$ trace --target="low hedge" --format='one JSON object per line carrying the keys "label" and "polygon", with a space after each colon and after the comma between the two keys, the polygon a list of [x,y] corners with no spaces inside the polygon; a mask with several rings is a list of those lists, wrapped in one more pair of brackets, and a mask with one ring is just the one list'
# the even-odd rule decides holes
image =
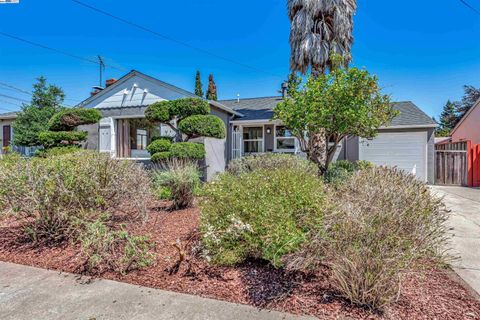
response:
{"label": "low hedge", "polygon": [[48,126],[51,131],[69,131],[80,125],[95,124],[100,120],[102,116],[100,111],[96,109],[74,108],[72,109],[65,109],[55,114],[49,121]]}
{"label": "low hedge", "polygon": [[200,160],[204,158],[206,153],[204,145],[200,143],[184,142],[176,143],[172,144],[169,152],[171,158],[178,158],[185,159]]}
{"label": "low hedge", "polygon": [[179,123],[179,127],[180,131],[190,137],[210,137],[220,139],[224,139],[226,135],[226,130],[224,122],[218,117],[213,115],[194,115],[186,118]]}
{"label": "low hedge", "polygon": [[160,152],[154,153],[151,157],[151,161],[154,162],[158,162],[163,161],[171,158],[170,153],[170,152],[166,151],[168,152]]}
{"label": "low hedge", "polygon": [[39,133],[39,139],[42,144],[45,148],[49,148],[69,144],[78,144],[86,140],[88,133],[85,131],[47,131]]}

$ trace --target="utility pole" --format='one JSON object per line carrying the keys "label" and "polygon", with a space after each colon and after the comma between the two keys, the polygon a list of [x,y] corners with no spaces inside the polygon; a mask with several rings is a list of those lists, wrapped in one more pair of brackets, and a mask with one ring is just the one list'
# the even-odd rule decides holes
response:
{"label": "utility pole", "polygon": [[103,72],[105,69],[105,65],[103,59],[100,55],[97,56],[99,63],[99,87],[102,87],[103,89],[103,82],[102,80],[103,76]]}

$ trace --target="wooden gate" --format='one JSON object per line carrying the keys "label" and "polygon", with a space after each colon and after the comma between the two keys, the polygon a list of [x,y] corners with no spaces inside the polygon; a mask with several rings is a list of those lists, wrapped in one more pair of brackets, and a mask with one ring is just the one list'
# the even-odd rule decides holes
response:
{"label": "wooden gate", "polygon": [[445,185],[449,185],[472,186],[471,159],[470,155],[471,151],[471,141],[463,141],[460,142],[440,144],[435,146],[436,152],[436,184]]}

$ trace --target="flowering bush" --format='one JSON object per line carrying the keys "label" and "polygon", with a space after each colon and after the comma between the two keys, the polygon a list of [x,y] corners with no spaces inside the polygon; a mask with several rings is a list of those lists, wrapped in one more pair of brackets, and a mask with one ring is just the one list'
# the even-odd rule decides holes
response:
{"label": "flowering bush", "polygon": [[307,237],[308,230],[322,223],[323,214],[328,206],[322,181],[314,175],[304,171],[291,168],[283,168],[275,170],[261,169],[238,175],[224,174],[204,187],[203,196],[201,204],[201,230],[203,237],[203,243],[209,256],[214,263],[229,265],[240,263],[248,258],[260,258],[270,261],[275,267],[282,264],[281,259],[284,255],[295,251],[303,244]]}

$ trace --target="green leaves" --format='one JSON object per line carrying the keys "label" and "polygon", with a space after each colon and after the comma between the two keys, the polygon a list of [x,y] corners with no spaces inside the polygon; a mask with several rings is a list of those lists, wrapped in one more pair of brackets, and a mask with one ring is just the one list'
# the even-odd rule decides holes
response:
{"label": "green leaves", "polygon": [[38,137],[41,144],[46,148],[69,145],[78,144],[86,139],[88,133],[85,131],[46,131],[40,133]]}
{"label": "green leaves", "polygon": [[178,128],[185,134],[190,138],[201,137],[210,137],[220,139],[224,139],[226,135],[226,130],[224,122],[216,116],[212,115],[193,115],[182,120],[179,124]]}
{"label": "green leaves", "polygon": [[102,115],[100,111],[96,109],[75,108],[71,109],[65,109],[57,113],[49,120],[48,125],[50,130],[55,131],[69,131],[80,125],[95,124],[101,119]]}
{"label": "green leaves", "polygon": [[207,115],[210,111],[209,103],[203,99],[197,98],[185,98],[176,100],[156,102],[148,107],[145,112],[145,115],[148,120],[152,122],[168,123],[175,119],[180,120],[193,115]]}

